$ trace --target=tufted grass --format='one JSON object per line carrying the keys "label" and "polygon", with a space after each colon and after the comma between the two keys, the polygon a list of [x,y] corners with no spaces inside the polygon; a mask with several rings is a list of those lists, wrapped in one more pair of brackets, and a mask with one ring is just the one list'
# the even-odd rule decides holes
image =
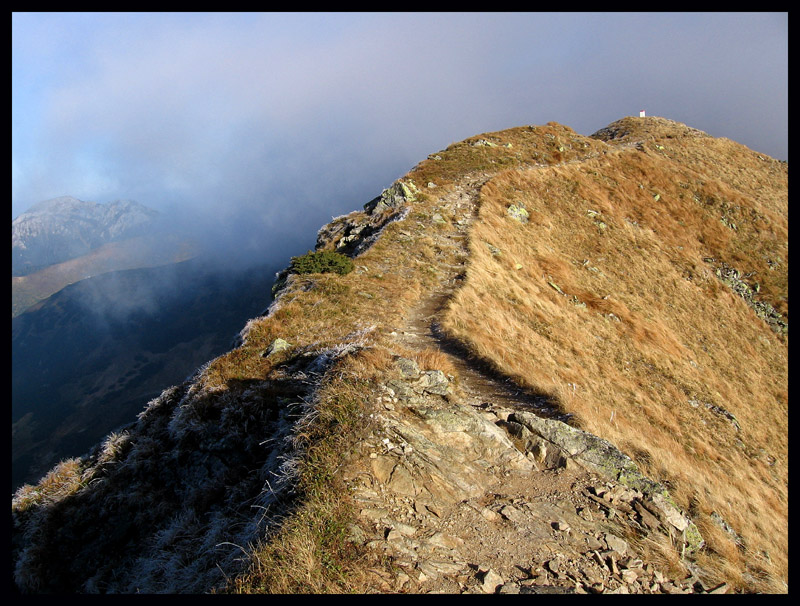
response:
{"label": "tufted grass", "polygon": [[[702,562],[733,587],[785,592],[788,579],[788,338],[776,334],[714,276],[714,258],[735,266],[761,285],[759,296],[788,316],[788,224],[786,218],[786,176],[773,162],[729,141],[706,139],[703,144],[665,138],[646,142],[646,152],[629,148],[581,163],[534,171],[518,169],[504,171],[482,187],[480,216],[471,233],[471,253],[466,282],[450,303],[442,327],[521,384],[549,393],[574,417],[574,423],[617,444],[637,461],[647,475],[666,484],[683,509],[694,511],[701,527],[711,530],[710,513],[717,512],[744,538],[744,553],[733,557],[727,537],[710,531]],[[506,208],[511,204],[524,205],[531,218],[526,225],[508,218]],[[764,183],[764,164],[777,172],[775,182]],[[741,431],[711,406],[736,415]],[[769,267],[776,258],[785,262],[778,270]],[[493,255],[486,242],[502,251]]]}

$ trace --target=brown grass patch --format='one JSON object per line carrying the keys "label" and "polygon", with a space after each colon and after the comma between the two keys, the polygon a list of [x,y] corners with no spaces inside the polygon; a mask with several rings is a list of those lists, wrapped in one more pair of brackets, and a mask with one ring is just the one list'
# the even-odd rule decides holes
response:
{"label": "brown grass patch", "polygon": [[[748,182],[740,173],[711,170],[711,161],[689,145],[673,141],[656,151],[625,151],[573,165],[534,170],[509,170],[494,177],[482,190],[480,219],[473,227],[470,262],[466,283],[453,299],[443,322],[445,329],[523,385],[553,394],[584,428],[628,449],[652,478],[666,482],[683,508],[695,502],[704,529],[711,511],[724,508],[747,547],[733,563],[728,547],[713,533],[705,562],[717,575],[739,585],[750,577],[750,590],[778,586],[787,578],[788,455],[786,386],[788,377],[786,341],[772,333],[742,300],[719,283],[704,258],[734,259],[762,285],[761,294],[788,307],[785,270],[774,260],[788,258],[787,230],[777,201],[781,186],[762,191],[755,171]],[[524,225],[507,218],[506,209],[511,203],[524,205],[533,219]],[[762,550],[770,553],[769,570],[760,563]],[[741,427],[738,431],[721,410],[733,414]],[[490,242],[502,253],[496,257],[483,243]],[[761,576],[745,573],[754,566],[763,568]],[[714,143],[708,156],[720,149]]]}
{"label": "brown grass patch", "polygon": [[35,505],[51,503],[62,499],[78,491],[85,484],[82,477],[83,467],[80,458],[71,458],[62,461],[51,470],[35,485],[26,484],[17,489],[12,499],[12,509],[21,512],[26,510]]}
{"label": "brown grass patch", "polygon": [[441,370],[445,375],[456,376],[458,372],[449,355],[439,350],[430,348],[426,348],[414,353],[413,357],[421,370]]}

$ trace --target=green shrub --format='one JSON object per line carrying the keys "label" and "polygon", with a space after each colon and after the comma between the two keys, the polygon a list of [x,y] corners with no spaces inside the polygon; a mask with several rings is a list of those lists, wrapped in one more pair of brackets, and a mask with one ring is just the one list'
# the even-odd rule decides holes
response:
{"label": "green shrub", "polygon": [[298,274],[319,273],[336,273],[344,275],[353,271],[354,265],[351,259],[342,254],[330,251],[322,251],[314,252],[310,251],[305,255],[291,258],[291,271]]}

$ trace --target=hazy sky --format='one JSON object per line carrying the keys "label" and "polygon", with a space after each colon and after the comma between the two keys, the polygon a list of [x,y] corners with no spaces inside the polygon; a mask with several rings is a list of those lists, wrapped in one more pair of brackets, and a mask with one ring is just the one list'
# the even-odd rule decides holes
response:
{"label": "hazy sky", "polygon": [[12,15],[12,219],[36,202],[66,194],[97,203],[129,198],[156,209],[180,213],[182,222],[206,226],[220,237],[233,236],[243,248],[264,240],[287,241],[296,233],[304,247],[313,245],[316,229],[332,217],[357,209],[428,155],[475,134],[554,120],[587,135],[641,109],[738,142],[771,156],[788,161],[788,13],[16,13]]}

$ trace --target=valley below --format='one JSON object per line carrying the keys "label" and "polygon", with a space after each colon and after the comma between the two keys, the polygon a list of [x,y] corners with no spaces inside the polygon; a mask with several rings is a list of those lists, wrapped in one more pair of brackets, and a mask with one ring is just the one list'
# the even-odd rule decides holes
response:
{"label": "valley below", "polygon": [[228,350],[245,320],[262,311],[268,303],[277,266],[258,266],[245,274],[219,273],[205,270],[202,258],[167,266],[111,272],[68,286],[12,320],[12,492],[24,482],[35,482],[61,459],[82,455],[111,431],[127,424],[167,386],[183,381],[205,362]]}

